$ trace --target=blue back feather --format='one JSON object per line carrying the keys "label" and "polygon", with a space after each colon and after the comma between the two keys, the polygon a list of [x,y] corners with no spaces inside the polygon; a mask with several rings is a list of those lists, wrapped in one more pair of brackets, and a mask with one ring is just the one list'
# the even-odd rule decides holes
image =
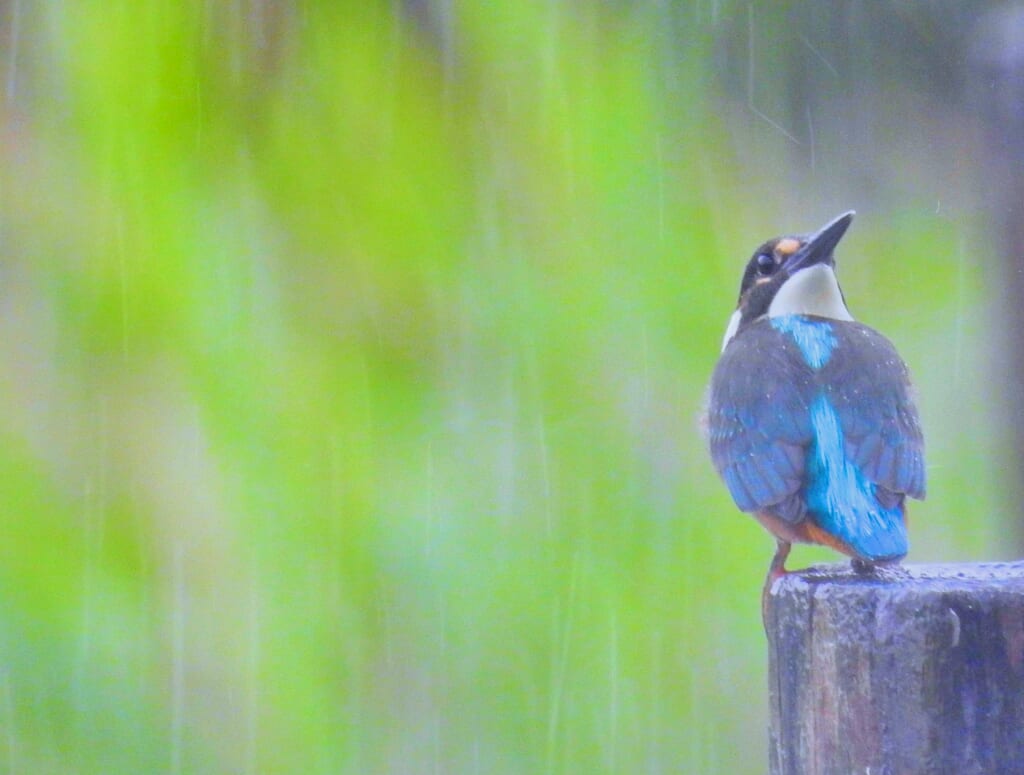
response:
{"label": "blue back feather", "polygon": [[808,484],[806,491],[807,508],[821,527],[847,544],[860,555],[868,559],[879,559],[904,556],[907,551],[907,538],[901,503],[890,508],[882,507],[875,493],[875,487],[846,454],[839,418],[824,396],[819,396],[811,407],[811,419],[815,439],[807,458]]}
{"label": "blue back feather", "polygon": [[[901,504],[887,509],[880,504],[873,485],[848,455],[839,416],[824,395],[815,399],[810,409],[814,442],[808,450],[806,465],[808,484],[806,491],[807,509],[821,527],[847,544],[863,557],[873,559],[901,556],[907,553],[907,538]],[[812,369],[820,369],[827,364],[838,342],[829,322],[792,315],[770,319],[774,329],[791,337]]]}
{"label": "blue back feather", "polygon": [[829,323],[822,321],[810,320],[798,315],[788,315],[771,318],[771,324],[776,331],[790,335],[801,351],[809,366],[814,369],[820,369],[827,363],[838,342]]}

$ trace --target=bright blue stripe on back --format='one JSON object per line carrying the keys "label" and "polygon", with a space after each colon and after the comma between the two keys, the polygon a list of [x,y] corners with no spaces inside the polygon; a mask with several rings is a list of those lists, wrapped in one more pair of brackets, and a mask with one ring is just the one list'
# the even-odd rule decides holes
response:
{"label": "bright blue stripe on back", "polygon": [[809,449],[807,462],[808,486],[806,493],[808,510],[823,529],[839,538],[866,559],[879,559],[904,556],[907,551],[907,537],[901,508],[884,509],[877,501],[873,486],[847,457],[844,449],[842,429],[837,414],[822,395],[811,405],[811,420],[816,442]]}
{"label": "bright blue stripe on back", "polygon": [[833,333],[832,327],[828,322],[817,320],[811,320],[799,315],[787,315],[770,318],[771,324],[776,331],[790,335],[801,351],[808,365],[815,369],[819,369],[827,363],[838,342]]}

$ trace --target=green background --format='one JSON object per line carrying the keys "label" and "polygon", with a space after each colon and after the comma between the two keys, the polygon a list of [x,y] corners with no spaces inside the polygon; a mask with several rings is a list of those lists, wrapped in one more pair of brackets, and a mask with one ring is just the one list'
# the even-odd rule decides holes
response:
{"label": "green background", "polygon": [[[911,505],[911,561],[1003,559],[1017,551],[1007,535],[1011,476],[996,381],[984,379],[994,318],[986,222],[951,151],[961,139],[934,110],[943,97],[903,75],[867,44],[832,53],[825,29],[793,27],[793,5],[498,2],[401,3],[120,2],[3,3],[0,179],[0,772],[759,773],[766,771],[766,657],[759,594],[774,542],[734,506],[710,464],[698,425],[704,394],[747,257],[768,236],[810,230],[850,207],[860,213],[837,256],[852,312],[893,339],[915,374],[928,448],[929,500]],[[809,102],[806,116],[790,110],[782,57],[798,50],[848,112]],[[839,558],[825,550],[795,549],[790,567]],[[898,17],[912,47],[929,31]]]}

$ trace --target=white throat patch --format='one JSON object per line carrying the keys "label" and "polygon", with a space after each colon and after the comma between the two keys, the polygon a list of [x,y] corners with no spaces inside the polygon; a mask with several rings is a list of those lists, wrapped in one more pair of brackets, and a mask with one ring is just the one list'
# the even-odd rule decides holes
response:
{"label": "white throat patch", "polygon": [[850,321],[854,320],[845,305],[833,268],[825,264],[818,264],[798,271],[783,284],[776,294],[769,307],[768,316],[773,317],[797,314],[818,316],[839,320]]}
{"label": "white throat patch", "polygon": [[730,318],[722,343],[722,350],[723,352],[731,339],[735,336],[741,320],[741,314],[740,310],[736,310]]}

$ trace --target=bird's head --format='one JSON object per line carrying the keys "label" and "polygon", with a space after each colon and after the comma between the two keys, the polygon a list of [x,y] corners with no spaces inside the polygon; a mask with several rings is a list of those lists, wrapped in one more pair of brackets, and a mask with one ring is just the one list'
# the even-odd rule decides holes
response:
{"label": "bird's head", "polygon": [[834,249],[851,223],[855,213],[851,210],[837,217],[814,233],[777,237],[762,244],[747,263],[742,279],[737,307],[729,323],[722,349],[747,326],[762,318],[798,314],[843,320],[852,320],[835,275]]}

